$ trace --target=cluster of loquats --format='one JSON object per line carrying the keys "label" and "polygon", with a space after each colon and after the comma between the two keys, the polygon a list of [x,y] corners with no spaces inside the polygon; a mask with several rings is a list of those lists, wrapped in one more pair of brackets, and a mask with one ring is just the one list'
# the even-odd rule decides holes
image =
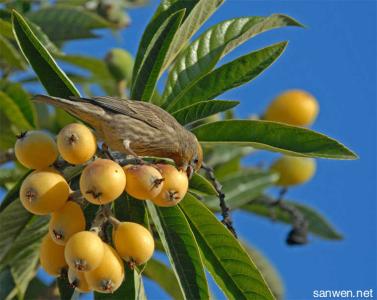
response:
{"label": "cluster of loquats", "polygon": [[[149,164],[145,163],[122,166],[113,160],[96,157],[97,143],[96,138],[90,129],[83,124],[68,124],[58,133],[57,142],[48,134],[42,131],[29,131],[20,135],[15,146],[16,157],[21,164],[33,170],[24,180],[21,186],[19,196],[24,208],[36,215],[50,215],[49,231],[42,241],[40,248],[40,263],[47,273],[53,276],[58,276],[67,271],[69,283],[81,292],[97,291],[104,293],[112,293],[121,285],[125,276],[123,258],[131,268],[146,263],[154,253],[154,238],[148,229],[137,223],[119,221],[112,215],[110,205],[124,192],[139,200],[150,200],[158,206],[173,206],[183,199],[188,189],[188,179],[186,173],[177,170],[174,166],[167,164]],[[79,181],[79,191],[73,191],[55,163],[59,156],[71,165],[84,165]],[[83,209],[89,202],[101,207],[90,227],[87,224]],[[112,225],[112,236],[109,240],[101,235],[101,226],[106,222]],[[98,226],[98,216],[102,217],[102,225]]]}
{"label": "cluster of loquats", "polygon": [[[282,93],[273,100],[267,109],[263,117],[264,120],[279,122],[291,125],[306,127],[311,125],[315,120],[319,111],[319,106],[314,96],[303,90],[289,90]],[[314,176],[316,169],[316,161],[312,158],[286,156],[279,157],[271,166],[271,170],[277,172],[280,176],[277,182],[279,186],[285,187],[302,184],[308,181]]]}

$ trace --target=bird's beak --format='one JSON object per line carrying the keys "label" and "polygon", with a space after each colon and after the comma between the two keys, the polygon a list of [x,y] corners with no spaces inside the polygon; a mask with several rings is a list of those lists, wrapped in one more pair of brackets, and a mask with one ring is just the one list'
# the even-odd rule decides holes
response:
{"label": "bird's beak", "polygon": [[195,171],[193,167],[194,166],[189,165],[186,170],[187,175],[189,179],[189,181],[192,177]]}

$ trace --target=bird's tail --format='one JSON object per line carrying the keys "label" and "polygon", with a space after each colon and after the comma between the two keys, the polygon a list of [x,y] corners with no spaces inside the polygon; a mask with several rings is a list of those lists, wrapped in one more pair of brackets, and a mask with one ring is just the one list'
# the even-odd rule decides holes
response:
{"label": "bird's tail", "polygon": [[103,110],[96,106],[81,98],[77,98],[67,99],[56,97],[44,95],[36,95],[31,99],[35,102],[49,104],[62,109],[85,122],[89,123],[90,125],[95,126],[98,121],[98,116],[103,114]]}

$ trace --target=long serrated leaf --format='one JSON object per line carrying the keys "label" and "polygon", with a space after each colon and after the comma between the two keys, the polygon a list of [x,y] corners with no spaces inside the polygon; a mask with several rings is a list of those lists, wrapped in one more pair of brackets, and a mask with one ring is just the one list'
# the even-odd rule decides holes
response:
{"label": "long serrated leaf", "polygon": [[172,41],[176,33],[183,18],[185,11],[181,10],[169,16],[157,31],[154,37],[151,41],[145,53],[145,55],[135,79],[134,78],[131,93],[131,98],[140,100],[149,101],[153,94],[160,74],[160,71]]}
{"label": "long serrated leaf", "polygon": [[185,199],[180,202],[179,206],[186,216],[194,233],[203,256],[206,267],[228,299],[273,299],[271,292],[262,276],[255,265],[240,244],[225,226],[199,201],[190,195],[186,195]]}
{"label": "long serrated leaf", "polygon": [[27,211],[24,208],[18,199],[7,206],[0,214],[0,229],[1,227],[0,236],[0,263],[2,260],[6,256],[14,241],[32,217],[32,215]]}
{"label": "long serrated leaf", "polygon": [[195,6],[181,26],[173,40],[170,48],[167,54],[163,67],[161,71],[165,70],[176,57],[194,34],[199,30],[202,25],[218,8],[225,0],[200,0]]}
{"label": "long serrated leaf", "polygon": [[7,20],[0,19],[0,35],[1,35],[8,39],[13,40],[14,40],[13,32],[12,31],[12,27],[11,23],[6,21]]}
{"label": "long serrated leaf", "polygon": [[62,70],[58,66],[50,54],[37,38],[23,17],[17,12],[13,10],[12,19],[13,29],[18,45],[38,76],[39,79],[50,95],[66,98],[73,95],[80,96],[78,91],[70,80]]}
{"label": "long serrated leaf", "polygon": [[13,45],[5,38],[1,35],[0,36],[0,66],[2,65],[6,65],[6,67],[10,69],[14,69],[25,70],[26,68],[26,64],[24,59],[23,58]]}
{"label": "long serrated leaf", "polygon": [[263,32],[276,28],[287,26],[302,26],[297,21],[287,16],[278,14],[267,17],[248,17],[236,18],[224,21],[211,27],[186,48],[177,58],[169,74],[165,89],[163,96],[169,105],[173,100],[178,101],[186,89],[192,85],[203,76],[213,69],[219,60],[225,55],[249,39]]}
{"label": "long serrated leaf", "polygon": [[143,273],[143,275],[157,283],[157,284],[175,300],[183,300],[184,298],[181,291],[179,284],[172,269],[167,266],[163,263],[155,259],[148,260],[148,264]]}
{"label": "long serrated leaf", "polygon": [[218,68],[204,76],[190,87],[183,95],[172,102],[169,111],[174,111],[182,107],[195,103],[199,101],[210,100],[226,91],[234,88],[254,79],[273,64],[285,50],[287,43],[285,42],[281,42],[250,53],[240,57]]}
{"label": "long serrated leaf", "polygon": [[240,101],[232,101],[226,100],[228,101],[218,100],[212,100],[210,101],[203,101],[184,107],[177,111],[172,114],[180,124],[185,125],[189,124],[195,121],[202,119],[220,112],[222,112],[232,108],[238,105]]}
{"label": "long serrated leaf", "polygon": [[311,157],[317,157],[333,159],[356,159],[357,155],[337,141],[324,135],[308,129],[275,122],[255,120],[226,120],[205,124],[194,129],[193,132],[201,143],[206,144],[236,144],[244,146],[248,145],[257,149],[261,149],[293,155]]}
{"label": "long serrated leaf", "polygon": [[144,31],[143,35],[141,39],[135,60],[132,79],[133,78],[135,79],[136,75],[139,71],[142,62],[144,58],[149,45],[159,29],[168,17],[180,10],[185,9],[186,12],[185,17],[186,17],[199,0],[186,1],[174,0],[162,0],[158,8]]}
{"label": "long serrated leaf", "polygon": [[22,112],[15,102],[8,95],[1,91],[0,92],[0,106],[2,107],[3,111],[3,112],[10,122],[20,130],[27,130],[32,129],[32,127],[29,123],[24,116]]}
{"label": "long serrated leaf", "polygon": [[170,262],[178,280],[180,287],[185,299],[209,299],[209,292],[200,253],[195,238],[183,213],[178,206],[165,208],[156,207],[148,201],[147,205],[149,212],[155,225],[165,250],[169,258]]}
{"label": "long serrated leaf", "polygon": [[216,195],[218,194],[216,190],[212,184],[204,177],[201,175],[197,173],[194,173],[189,183],[189,188],[195,190],[193,191],[198,192],[202,194],[211,195]]}
{"label": "long serrated leaf", "polygon": [[284,287],[282,279],[279,273],[275,267],[271,263],[261,252],[254,247],[242,240],[242,244],[246,251],[249,255],[261,273],[268,284],[272,292],[277,300],[282,300],[284,297]]}
{"label": "long serrated leaf", "polygon": [[[305,218],[308,222],[308,229],[311,233],[324,239],[334,240],[338,240],[342,239],[342,235],[337,231],[321,213],[314,209],[306,205],[300,204],[296,202],[283,199],[284,203],[292,206],[302,213]],[[264,197],[259,197],[251,201],[247,204],[241,207],[241,209],[252,213],[261,216],[270,218],[273,216],[274,220],[285,223],[290,224],[292,223],[292,219],[288,212],[284,211],[278,206],[271,207],[275,200],[267,196],[262,196]]]}
{"label": "long serrated leaf", "polygon": [[29,20],[40,26],[45,33],[54,41],[62,42],[67,40],[94,37],[97,36],[91,32],[93,29],[106,28],[112,28],[111,24],[103,18],[98,15],[83,8],[59,5],[60,6],[50,6],[29,12],[26,16]]}
{"label": "long serrated leaf", "polygon": [[7,94],[19,108],[27,122],[33,127],[36,127],[37,123],[36,112],[34,106],[30,100],[30,96],[23,88],[21,84],[7,81],[2,79],[0,82],[0,90]]}
{"label": "long serrated leaf", "polygon": [[[224,178],[221,182],[225,196],[225,199],[228,205],[233,209],[240,207],[244,205],[257,196],[262,194],[265,189],[273,185],[278,179],[278,175],[270,172],[249,168],[251,169],[243,169]],[[219,201],[217,197],[211,197],[207,196],[203,198],[204,203],[210,208],[214,210],[219,210],[220,208],[218,203]]]}

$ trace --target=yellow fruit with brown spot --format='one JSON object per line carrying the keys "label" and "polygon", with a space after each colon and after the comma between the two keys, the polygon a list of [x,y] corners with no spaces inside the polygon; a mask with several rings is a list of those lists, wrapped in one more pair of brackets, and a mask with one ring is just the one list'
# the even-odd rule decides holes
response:
{"label": "yellow fruit with brown spot", "polygon": [[28,131],[21,134],[18,138],[15,145],[15,155],[18,161],[24,166],[31,169],[39,169],[47,167],[54,163],[58,156],[57,146],[53,138],[49,134],[42,131]]}
{"label": "yellow fruit with brown spot", "polygon": [[60,209],[56,211],[51,214],[51,218],[49,224],[49,232],[52,238],[56,243],[61,245],[65,245],[71,236],[76,233],[85,230],[86,222],[84,214],[79,204],[75,202],[71,201],[67,201],[65,205]]}
{"label": "yellow fruit with brown spot", "polygon": [[20,189],[19,196],[22,203],[25,208],[32,213],[38,215],[44,215],[60,209],[64,206],[69,196],[69,185],[61,174],[52,168],[44,168],[46,169],[36,170],[27,176],[23,182]]}
{"label": "yellow fruit with brown spot", "polygon": [[101,293],[112,293],[116,291],[122,283],[124,279],[125,275],[124,270],[124,266],[123,262],[115,250],[109,245],[104,243],[104,247],[105,251],[104,257],[100,265],[95,269],[89,272],[85,272],[85,277],[91,289]]}
{"label": "yellow fruit with brown spot", "polygon": [[275,121],[297,126],[308,126],[313,123],[317,116],[318,115],[319,107],[318,103],[314,97],[310,94],[304,91],[300,90],[290,90],[281,94],[273,100],[267,109],[264,116],[265,120]]}
{"label": "yellow fruit with brown spot", "polygon": [[42,267],[49,275],[54,276],[60,276],[62,269],[66,268],[67,266],[64,255],[64,246],[59,245],[54,242],[48,233],[42,240],[40,248],[40,262]]}
{"label": "yellow fruit with brown spot", "polygon": [[126,175],[126,182],[127,180],[126,188],[126,192],[133,197],[137,199],[142,200],[151,199],[155,197],[161,192],[163,185],[164,180],[161,174],[157,169],[152,166],[146,165],[128,165],[123,168]]}
{"label": "yellow fruit with brown spot", "polygon": [[79,271],[85,272],[93,270],[97,268],[100,264],[104,256],[105,251],[103,242],[96,232],[89,231],[82,231],[75,234],[70,238],[66,244],[65,249],[65,258],[70,268]]}
{"label": "yellow fruit with brown spot", "polygon": [[80,190],[85,199],[93,204],[102,205],[113,201],[123,193],[126,185],[126,176],[121,166],[113,161],[106,159],[97,159],[97,160],[85,167],[81,175],[80,182]]}
{"label": "yellow fruit with brown spot", "polygon": [[138,265],[145,263],[152,257],[154,250],[154,240],[152,235],[146,228],[139,224],[131,222],[121,222],[115,225],[113,231],[113,240],[115,248],[120,256],[127,261],[135,263]]}
{"label": "yellow fruit with brown spot", "polygon": [[310,180],[314,176],[316,169],[316,161],[311,158],[299,157],[287,156],[283,156],[277,160],[272,164],[271,169],[279,174],[279,179],[276,185],[285,186],[285,187],[295,185],[302,184]]}
{"label": "yellow fruit with brown spot", "polygon": [[91,159],[95,153],[97,148],[97,144],[96,139],[94,135],[90,129],[86,126],[82,124],[77,123],[73,123],[64,127],[59,133],[57,137],[57,146],[60,154],[64,160],[70,163],[75,165],[84,163]]}
{"label": "yellow fruit with brown spot", "polygon": [[84,272],[80,272],[71,268],[69,268],[68,273],[68,280],[69,282],[74,288],[83,293],[87,293],[91,291],[92,291],[87,282],[84,274],[86,274]]}
{"label": "yellow fruit with brown spot", "polygon": [[177,170],[174,166],[166,164],[158,164],[157,167],[161,174],[164,179],[164,183],[161,191],[159,195],[152,199],[153,203],[159,206],[168,207],[173,206],[180,202],[184,197],[188,189],[189,184],[187,174],[184,172]]}

